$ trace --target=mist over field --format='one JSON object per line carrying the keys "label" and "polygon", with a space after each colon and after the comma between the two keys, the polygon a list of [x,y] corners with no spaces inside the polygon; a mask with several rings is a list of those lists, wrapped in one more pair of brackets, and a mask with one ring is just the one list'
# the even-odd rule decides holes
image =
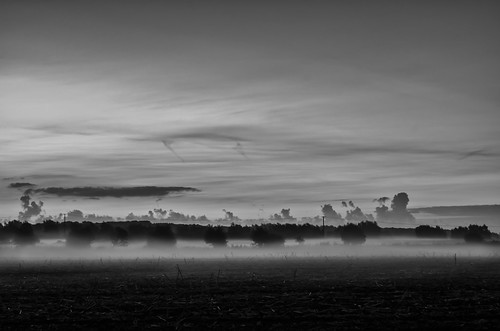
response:
{"label": "mist over field", "polygon": [[84,0],[1,0],[0,5],[0,324],[2,330],[366,330],[498,330],[500,305],[500,0],[387,1],[295,0],[242,1]]}

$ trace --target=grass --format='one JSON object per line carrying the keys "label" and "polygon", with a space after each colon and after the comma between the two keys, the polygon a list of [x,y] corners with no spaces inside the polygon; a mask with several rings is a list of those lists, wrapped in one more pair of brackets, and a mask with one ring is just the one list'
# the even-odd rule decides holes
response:
{"label": "grass", "polygon": [[460,257],[455,265],[454,259],[446,257],[373,258],[367,257],[289,257],[193,259],[186,258],[59,260],[30,261],[6,260],[0,263],[0,310],[2,314],[2,329],[139,329],[148,328],[189,329],[193,328],[214,329],[260,329],[264,328],[291,329],[424,329],[449,327],[476,330],[493,328],[499,323],[500,299],[500,257]]}

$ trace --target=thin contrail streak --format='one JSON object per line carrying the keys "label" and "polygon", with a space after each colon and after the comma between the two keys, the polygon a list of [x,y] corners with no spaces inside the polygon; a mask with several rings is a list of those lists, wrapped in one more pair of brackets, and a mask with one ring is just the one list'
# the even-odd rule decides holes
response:
{"label": "thin contrail streak", "polygon": [[245,153],[243,149],[243,147],[240,142],[237,142],[235,147],[234,148],[238,154],[242,155],[242,156],[248,160],[249,160],[249,158]]}
{"label": "thin contrail streak", "polygon": [[175,150],[171,147],[172,142],[167,142],[166,140],[162,140],[162,142],[165,146],[167,148],[180,160],[183,162],[185,162],[185,161],[181,156],[177,154]]}

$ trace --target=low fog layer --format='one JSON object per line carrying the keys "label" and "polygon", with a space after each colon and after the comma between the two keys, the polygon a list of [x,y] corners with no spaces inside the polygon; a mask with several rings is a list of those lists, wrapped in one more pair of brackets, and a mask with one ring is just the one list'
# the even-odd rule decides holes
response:
{"label": "low fog layer", "polygon": [[312,239],[300,244],[288,239],[284,246],[274,247],[256,247],[246,240],[233,241],[228,243],[228,247],[222,248],[214,248],[200,241],[179,241],[175,247],[154,248],[148,247],[145,242],[132,243],[126,247],[116,247],[106,243],[94,242],[91,247],[78,249],[65,247],[63,242],[41,242],[35,246],[19,247],[4,245],[0,248],[0,260],[39,260],[46,261],[64,259],[76,260],[83,259],[185,259],[212,258],[228,259],[241,258],[312,258],[323,257],[327,258],[378,257],[453,257],[491,257],[500,255],[500,245],[471,245],[455,240],[402,238],[382,239],[368,239],[364,245],[343,245],[339,239]]}

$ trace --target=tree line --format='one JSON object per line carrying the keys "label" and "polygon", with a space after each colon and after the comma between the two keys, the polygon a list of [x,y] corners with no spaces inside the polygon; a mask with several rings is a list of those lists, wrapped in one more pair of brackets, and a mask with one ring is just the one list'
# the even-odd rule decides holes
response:
{"label": "tree line", "polygon": [[486,225],[470,225],[466,227],[459,226],[451,230],[445,230],[438,226],[421,225],[415,228],[381,228],[376,221],[363,221],[356,224],[352,223],[336,226],[329,225],[323,226],[309,224],[271,223],[256,225],[243,225],[232,223],[228,226],[218,226],[194,224],[153,223],[149,221],[129,221],[96,223],[87,221],[81,222],[60,222],[49,220],[35,224],[14,220],[0,224],[0,242],[21,245],[36,244],[41,239],[65,239],[65,245],[73,247],[85,247],[96,241],[107,241],[116,246],[125,246],[132,241],[146,241],[149,246],[169,245],[174,246],[177,240],[202,240],[213,246],[226,246],[228,240],[243,239],[252,240],[256,246],[281,245],[288,239],[293,239],[300,243],[306,239],[325,238],[340,238],[345,244],[363,244],[367,238],[398,236],[425,238],[447,238],[462,239],[468,242],[482,242],[498,236],[490,231]]}

